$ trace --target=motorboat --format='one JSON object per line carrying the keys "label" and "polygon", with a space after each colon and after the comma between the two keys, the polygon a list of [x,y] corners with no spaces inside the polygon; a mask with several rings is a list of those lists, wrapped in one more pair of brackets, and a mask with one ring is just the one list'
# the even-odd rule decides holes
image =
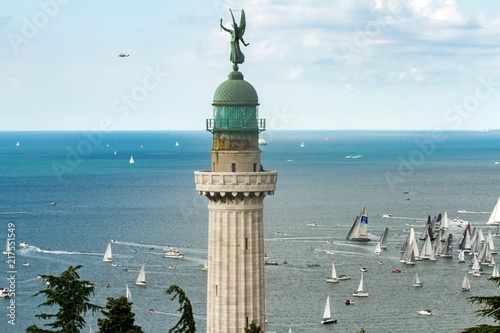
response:
{"label": "motorboat", "polygon": [[0,287],[0,298],[6,298],[10,297],[10,290],[7,288]]}
{"label": "motorboat", "polygon": [[29,246],[27,242],[22,242],[18,245],[21,247],[28,247]]}
{"label": "motorboat", "polygon": [[391,272],[394,273],[401,273],[401,270],[397,269],[392,269]]}
{"label": "motorboat", "polygon": [[363,267],[359,269],[361,270],[359,271],[363,272],[367,272],[368,269],[365,267]]}
{"label": "motorboat", "polygon": [[345,305],[354,305],[355,303],[355,301],[354,300],[350,300],[348,299],[344,301]]}
{"label": "motorboat", "polygon": [[164,252],[164,257],[167,258],[183,259],[184,257],[184,256],[180,251],[176,250],[172,250],[168,252]]}
{"label": "motorboat", "polygon": [[319,225],[315,222],[310,222],[312,223],[307,223],[307,226],[312,227],[316,227]]}
{"label": "motorboat", "polygon": [[276,266],[278,266],[278,262],[274,260],[270,259],[268,259],[264,261],[265,265]]}
{"label": "motorboat", "polygon": [[32,266],[31,265],[29,262],[25,262],[24,264],[23,262],[23,266],[28,267]]}
{"label": "motorboat", "polygon": [[348,280],[352,278],[352,276],[343,274],[341,274],[337,276],[338,280]]}
{"label": "motorboat", "polygon": [[381,217],[386,218],[392,218],[392,214],[388,213],[387,214],[383,214],[383,216]]}
{"label": "motorboat", "polygon": [[430,309],[424,309],[426,310],[422,310],[418,311],[418,314],[422,315],[426,315],[428,316],[432,315],[432,310]]}

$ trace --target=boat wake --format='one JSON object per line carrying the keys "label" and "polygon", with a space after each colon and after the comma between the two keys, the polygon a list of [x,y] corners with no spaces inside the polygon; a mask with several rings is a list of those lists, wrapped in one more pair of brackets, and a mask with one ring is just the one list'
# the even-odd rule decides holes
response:
{"label": "boat wake", "polygon": [[463,214],[489,214],[493,213],[491,211],[489,212],[481,212],[471,211],[463,210],[459,210],[456,212]]}

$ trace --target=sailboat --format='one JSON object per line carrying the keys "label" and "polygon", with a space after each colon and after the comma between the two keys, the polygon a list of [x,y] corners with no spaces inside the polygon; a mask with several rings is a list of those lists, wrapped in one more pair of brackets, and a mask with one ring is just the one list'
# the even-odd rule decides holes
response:
{"label": "sailboat", "polygon": [[177,141],[176,140],[175,146],[178,147],[179,146],[179,142]]}
{"label": "sailboat", "polygon": [[375,249],[375,253],[376,255],[380,255],[381,251],[381,246],[380,242],[377,242]]}
{"label": "sailboat", "polygon": [[359,285],[357,290],[352,294],[353,296],[362,297],[368,297],[368,292],[366,291],[366,287],[364,281],[364,272],[361,272],[361,277]]}
{"label": "sailboat", "polygon": [[202,269],[200,270],[207,271],[208,269],[208,263],[206,259],[204,262],[204,265]]}
{"label": "sailboat", "polygon": [[130,290],[128,286],[128,283],[126,286],[126,297],[129,302],[133,301],[132,300],[132,298]]}
{"label": "sailboat", "polygon": [[135,162],[133,158],[133,156],[131,156],[129,162],[130,164],[134,164]]}
{"label": "sailboat", "polygon": [[321,324],[336,324],[337,322],[337,320],[332,318],[331,315],[330,303],[329,296],[327,296],[323,317],[321,321]]}
{"label": "sailboat", "polygon": [[371,241],[368,237],[368,215],[365,205],[362,209],[360,216],[357,216],[346,238],[347,239],[353,241],[358,241],[362,242]]}
{"label": "sailboat", "polygon": [[145,269],[143,264],[141,268],[141,269],[135,283],[138,285],[144,286],[148,284],[146,282]]}
{"label": "sailboat", "polygon": [[494,278],[500,277],[500,274],[496,266],[497,265],[495,265],[492,272],[491,277]]}
{"label": "sailboat", "polygon": [[339,282],[339,279],[338,279],[334,263],[332,261],[332,267],[331,276],[326,278],[327,283],[328,282],[335,283]]}
{"label": "sailboat", "polygon": [[462,292],[467,291],[469,291],[471,286],[470,285],[469,278],[468,280],[467,273],[464,277],[462,284],[461,290]]}
{"label": "sailboat", "polygon": [[301,142],[300,147],[303,147],[301,148],[305,147],[305,143],[303,142]]}
{"label": "sailboat", "polygon": [[440,229],[443,230],[447,230],[448,228],[448,224],[449,224],[447,211],[445,211],[444,214],[444,216],[441,223]]}
{"label": "sailboat", "polygon": [[386,227],[379,241],[380,242],[380,246],[382,249],[386,249],[387,247],[387,241],[389,229],[390,228]]}
{"label": "sailboat", "polygon": [[422,287],[423,285],[423,284],[420,280],[418,276],[418,273],[416,273],[415,276],[415,280],[413,284],[413,287]]}
{"label": "sailboat", "polygon": [[488,222],[487,220],[487,225],[496,225],[500,224],[500,196],[490,216]]}
{"label": "sailboat", "polygon": [[105,252],[103,259],[104,262],[112,262],[112,256],[111,243],[108,243],[108,245]]}

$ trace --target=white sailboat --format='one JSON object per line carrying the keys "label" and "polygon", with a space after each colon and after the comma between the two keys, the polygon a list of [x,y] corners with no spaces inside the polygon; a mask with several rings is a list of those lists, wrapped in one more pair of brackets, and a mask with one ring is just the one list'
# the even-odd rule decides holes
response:
{"label": "white sailboat", "polygon": [[202,269],[200,270],[207,271],[208,269],[208,263],[206,259],[204,262],[204,265]]}
{"label": "white sailboat", "polygon": [[104,262],[112,262],[112,254],[111,243],[108,243],[108,245],[105,252],[103,259]]}
{"label": "white sailboat", "polygon": [[380,242],[377,242],[375,249],[375,253],[376,255],[380,255],[381,251],[382,251]]}
{"label": "white sailboat", "polygon": [[499,271],[496,266],[497,265],[495,265],[492,272],[491,277],[494,278],[500,277],[500,275]]}
{"label": "white sailboat", "polygon": [[176,140],[175,146],[178,147],[179,146],[179,142],[177,141]]}
{"label": "white sailboat", "polygon": [[135,162],[133,156],[131,156],[129,162],[130,164],[134,164]]}
{"label": "white sailboat", "polygon": [[362,297],[368,297],[369,293],[368,295],[364,281],[364,272],[361,272],[361,277],[359,285],[357,290],[352,294],[353,296]]}
{"label": "white sailboat", "polygon": [[331,276],[326,278],[327,283],[328,282],[335,283],[339,282],[339,279],[338,279],[335,267],[334,262],[332,262],[332,267]]}
{"label": "white sailboat", "polygon": [[329,296],[327,296],[327,298],[324,311],[322,321],[321,319],[321,324],[333,324],[337,323],[337,320],[332,318],[331,316],[331,312],[330,305]]}
{"label": "white sailboat", "polygon": [[469,291],[471,286],[470,285],[469,278],[468,280],[467,273],[464,277],[462,284],[461,290],[462,292],[467,291]]}
{"label": "white sailboat", "polygon": [[447,230],[448,228],[449,221],[448,218],[447,211],[444,212],[443,220],[442,218],[440,229],[443,230]]}
{"label": "white sailboat", "polygon": [[368,237],[368,215],[365,205],[362,209],[360,216],[357,216],[346,238],[347,239],[353,241],[358,241],[362,242],[371,241]]}
{"label": "white sailboat", "polygon": [[433,252],[431,239],[430,238],[429,234],[427,234],[421,251],[420,254],[421,259],[426,260],[430,259],[431,256]]}
{"label": "white sailboat", "polygon": [[138,285],[144,286],[148,283],[146,283],[145,269],[143,264],[141,268],[141,269],[135,283]]}
{"label": "white sailboat", "polygon": [[487,225],[496,225],[500,224],[500,196],[490,216],[488,222],[487,220]]}
{"label": "white sailboat", "polygon": [[128,284],[126,284],[126,297],[129,302],[133,301],[132,300],[132,296],[130,290],[128,286]]}
{"label": "white sailboat", "polygon": [[461,249],[458,256],[458,263],[464,263],[466,262],[465,257],[465,251],[462,249]]}
{"label": "white sailboat", "polygon": [[416,273],[415,276],[415,280],[413,284],[413,287],[422,287],[423,285],[423,284],[420,280],[418,276],[418,273]]}

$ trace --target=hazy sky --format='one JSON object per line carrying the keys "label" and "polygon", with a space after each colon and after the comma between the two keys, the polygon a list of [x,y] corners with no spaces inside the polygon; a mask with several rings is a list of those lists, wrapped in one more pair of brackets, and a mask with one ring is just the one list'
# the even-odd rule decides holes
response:
{"label": "hazy sky", "polygon": [[[500,1],[484,0],[376,0],[368,1],[338,0],[218,1],[196,0],[185,1],[63,0],[16,1],[0,0],[0,130],[88,130],[92,129],[151,130],[205,129],[205,118],[211,118],[213,93],[231,70],[229,33],[219,30],[220,18],[228,28],[232,22],[228,8],[233,8],[238,23],[241,9],[245,9],[247,24],[244,40],[251,45],[242,48],[246,58],[240,70],[259,93],[260,118],[267,118],[267,129],[447,129],[500,128]],[[117,57],[121,52],[131,55],[125,58]]]}

